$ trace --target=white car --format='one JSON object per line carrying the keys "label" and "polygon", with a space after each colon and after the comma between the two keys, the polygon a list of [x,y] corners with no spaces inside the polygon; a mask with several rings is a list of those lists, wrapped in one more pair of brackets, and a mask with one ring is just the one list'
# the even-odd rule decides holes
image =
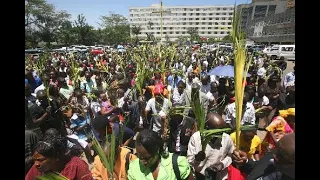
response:
{"label": "white car", "polygon": [[269,52],[270,52],[271,48],[265,48],[261,51],[266,54]]}

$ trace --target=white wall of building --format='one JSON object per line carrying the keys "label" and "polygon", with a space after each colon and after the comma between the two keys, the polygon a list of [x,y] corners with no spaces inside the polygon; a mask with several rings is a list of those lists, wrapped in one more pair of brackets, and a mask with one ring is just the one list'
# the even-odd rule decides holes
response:
{"label": "white wall of building", "polygon": [[[227,35],[228,32],[231,31],[232,25],[232,21],[234,5],[226,5],[224,6],[163,6],[163,11],[169,11],[172,13],[163,13],[163,35],[162,37],[164,41],[166,35],[170,36],[170,40],[174,40],[181,36],[187,37],[191,36],[187,33],[187,29],[191,27],[194,28],[198,28],[198,34],[202,37],[207,37],[222,38]],[[146,33],[152,33],[156,38],[160,38],[160,14],[151,13],[160,10],[160,5],[153,5],[149,7],[129,7],[129,19],[130,27],[135,25],[141,27],[141,33],[137,36],[140,38],[147,38]],[[150,20],[153,24],[152,29],[148,29],[148,23]]]}

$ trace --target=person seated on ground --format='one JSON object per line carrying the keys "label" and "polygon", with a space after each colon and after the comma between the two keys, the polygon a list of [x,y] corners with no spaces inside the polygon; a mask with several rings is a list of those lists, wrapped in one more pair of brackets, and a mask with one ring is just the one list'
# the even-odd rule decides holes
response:
{"label": "person seated on ground", "polygon": [[[130,149],[128,149],[125,147],[121,147],[119,144],[119,139],[117,136],[115,142],[114,166],[113,175],[115,179],[122,180],[126,180],[127,178],[127,172],[129,168],[129,162],[137,158],[134,154],[132,154]],[[109,180],[110,175],[108,171],[104,166],[99,156],[97,155],[94,160],[94,162],[93,169],[91,170],[93,178],[96,180]],[[108,140],[108,142],[105,146],[105,151],[106,157],[109,157],[111,152],[111,144]]]}
{"label": "person seated on ground", "polygon": [[35,150],[33,154],[34,164],[28,172],[24,180],[34,180],[36,177],[44,175],[48,173],[55,172],[59,173],[70,180],[92,180],[92,176],[87,163],[78,157],[76,156],[70,156],[68,152],[69,150],[67,143],[67,139],[59,135],[57,136],[50,136],[49,138],[45,138],[43,141],[39,141],[35,148]]}
{"label": "person seated on ground", "polygon": [[128,176],[128,180],[153,179],[159,179],[174,180],[178,179],[187,180],[193,180],[194,178],[191,171],[191,168],[187,161],[186,157],[173,155],[172,153],[164,153],[163,148],[164,143],[160,136],[155,132],[151,130],[142,130],[137,136],[135,145],[137,153],[138,159],[131,161],[129,165]]}
{"label": "person seated on ground", "polygon": [[[261,147],[261,142],[260,138],[256,135],[257,133],[257,128],[255,127],[251,127],[251,128],[244,130],[243,129],[240,133],[240,150],[245,152],[248,154],[248,158],[250,159],[259,160],[260,156],[262,152]],[[230,134],[230,135],[235,145],[236,143],[236,132],[234,132]],[[250,124],[243,124],[246,125],[252,125]]]}
{"label": "person seated on ground", "polygon": [[246,153],[242,151],[235,151],[233,155],[233,162],[238,165],[241,172],[247,174],[246,180],[266,179],[289,180],[295,180],[295,132],[290,134],[285,135],[277,142],[276,147],[273,152],[270,153],[258,161],[254,161],[248,158]]}
{"label": "person seated on ground", "polygon": [[[231,138],[227,133],[223,133],[221,138],[215,137],[210,140],[206,147],[204,153],[202,150],[202,145],[201,140],[200,131],[197,131],[191,136],[188,147],[187,156],[188,161],[194,169],[196,174],[197,180],[200,180],[208,178],[218,180],[226,180],[228,177],[228,167],[232,162],[231,156],[235,148],[233,142]],[[225,123],[223,119],[219,114],[210,112],[207,116],[208,121],[207,122],[207,129],[217,129],[225,127]]]}

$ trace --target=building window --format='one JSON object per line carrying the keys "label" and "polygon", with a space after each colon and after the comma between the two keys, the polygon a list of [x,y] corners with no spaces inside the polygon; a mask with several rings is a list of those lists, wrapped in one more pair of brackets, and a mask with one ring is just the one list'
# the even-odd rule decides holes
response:
{"label": "building window", "polygon": [[209,34],[211,34],[211,32],[206,33]]}
{"label": "building window", "polygon": [[205,32],[201,32],[201,34],[205,34]]}
{"label": "building window", "polygon": [[179,34],[179,32],[176,32],[176,34]]}
{"label": "building window", "polygon": [[160,34],[160,32],[157,32],[157,34]]}
{"label": "building window", "polygon": [[225,20],[227,19],[223,17],[223,18],[220,19]]}
{"label": "building window", "polygon": [[185,34],[185,32],[182,32],[182,34]]}
{"label": "building window", "polygon": [[173,34],[173,32],[168,33],[171,34]]}
{"label": "building window", "polygon": [[229,15],[233,15],[233,13],[229,13]]}
{"label": "building window", "polygon": [[228,21],[228,25],[231,25],[233,23],[229,22]]}
{"label": "building window", "polygon": [[213,28],[209,27],[207,28],[211,30]]}
{"label": "building window", "polygon": [[209,22],[209,25],[212,25],[212,22]]}
{"label": "building window", "polygon": [[205,27],[201,27],[201,29],[205,29]]}
{"label": "building window", "polygon": [[196,22],[196,25],[199,25],[199,22]]}
{"label": "building window", "polygon": [[214,13],[209,13],[210,16],[214,15],[212,14]]}
{"label": "building window", "polygon": [[215,34],[217,34],[216,30],[214,33]]}
{"label": "building window", "polygon": [[226,13],[222,13],[222,15],[228,15]]}
{"label": "building window", "polygon": [[193,18],[189,18],[189,20],[193,20]]}
{"label": "building window", "polygon": [[197,8],[196,11],[199,11],[199,8]]}
{"label": "building window", "polygon": [[196,16],[199,16],[200,14],[201,13],[196,13]]}
{"label": "building window", "polygon": [[219,9],[221,8],[217,8],[217,11],[221,10]]}
{"label": "building window", "polygon": [[202,21],[202,25],[205,25],[207,23],[203,22]]}
{"label": "building window", "polygon": [[202,18],[202,20],[206,20],[206,18]]}
{"label": "building window", "polygon": [[223,8],[223,10],[227,10],[227,8]]}
{"label": "building window", "polygon": [[209,20],[212,20],[212,18],[209,18]]}
{"label": "building window", "polygon": [[197,20],[199,20],[199,18],[194,19]]}
{"label": "building window", "polygon": [[194,23],[190,22],[189,25],[192,25]]}
{"label": "building window", "polygon": [[186,22],[184,22],[183,25],[186,25]]}
{"label": "building window", "polygon": [[217,16],[221,14],[220,13],[216,13]]}
{"label": "building window", "polygon": [[215,25],[219,25],[218,22],[215,22]]}
{"label": "building window", "polygon": [[186,16],[186,13],[183,13],[183,16]]}

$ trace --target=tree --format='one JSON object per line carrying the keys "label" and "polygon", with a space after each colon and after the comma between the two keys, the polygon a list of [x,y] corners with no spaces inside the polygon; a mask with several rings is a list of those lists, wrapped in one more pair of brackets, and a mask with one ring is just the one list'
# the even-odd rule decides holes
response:
{"label": "tree", "polygon": [[70,14],[69,14],[64,11],[56,11],[58,12],[52,11],[54,12],[48,12],[39,19],[37,20],[36,25],[36,29],[37,27],[36,33],[40,38],[42,41],[46,42],[46,45],[49,49],[51,45],[50,43],[55,40],[56,40],[59,30],[63,23],[69,19],[70,18]]}
{"label": "tree", "polygon": [[215,43],[215,38],[211,37],[210,37],[207,42],[212,44]]}
{"label": "tree", "polygon": [[138,41],[138,35],[139,35],[141,31],[141,27],[139,26],[133,25],[131,29],[131,31],[136,37],[136,44]]}
{"label": "tree", "polygon": [[29,1],[25,1],[25,26],[26,28],[31,26],[35,24],[38,20],[43,18],[46,14],[51,13],[54,11],[54,6],[50,4],[46,3],[46,1],[44,0],[27,0]]}
{"label": "tree", "polygon": [[99,24],[103,27],[103,31],[105,35],[105,41],[111,44],[119,44],[123,42],[126,42],[130,37],[130,28],[127,18],[119,14],[115,14],[111,12],[110,12],[108,16],[102,16],[101,19],[102,22]]}
{"label": "tree", "polygon": [[[79,14],[77,17],[77,20],[74,21],[74,25],[78,41],[79,44],[90,45],[91,45],[93,36],[93,32],[91,32],[93,28],[94,27],[89,26],[87,22],[86,23],[86,19],[83,14]],[[92,38],[89,38],[90,37]]]}
{"label": "tree", "polygon": [[[146,32],[147,37],[147,41],[155,41],[155,39],[154,35],[150,32]],[[152,30],[153,29],[152,25],[153,27],[154,23],[150,21],[149,20],[147,28],[148,30]]]}
{"label": "tree", "polygon": [[58,38],[63,44],[63,45],[67,47],[76,42],[76,33],[74,27],[73,27],[71,22],[69,21],[64,21],[66,22],[62,23],[60,30],[58,34]]}
{"label": "tree", "polygon": [[200,40],[200,36],[198,34],[198,29],[190,27],[187,29],[187,33],[190,35],[190,39],[193,43],[193,41],[199,41]]}
{"label": "tree", "polygon": [[166,42],[169,42],[170,40],[170,38],[168,34],[165,35]]}
{"label": "tree", "polygon": [[227,42],[232,42],[233,40],[231,35],[229,34],[225,36],[222,38],[222,41]]}

